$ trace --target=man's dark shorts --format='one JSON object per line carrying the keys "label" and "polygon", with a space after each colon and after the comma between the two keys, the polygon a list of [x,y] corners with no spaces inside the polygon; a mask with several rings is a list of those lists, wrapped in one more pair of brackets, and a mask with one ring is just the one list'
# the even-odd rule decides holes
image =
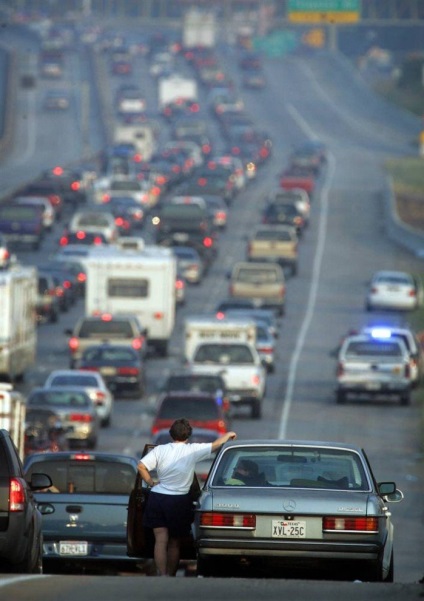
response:
{"label": "man's dark shorts", "polygon": [[192,499],[190,494],[180,495],[170,495],[158,493],[150,491],[143,517],[143,526],[150,528],[166,527],[169,531],[169,535],[174,538],[182,538],[190,535],[193,518],[193,506]]}

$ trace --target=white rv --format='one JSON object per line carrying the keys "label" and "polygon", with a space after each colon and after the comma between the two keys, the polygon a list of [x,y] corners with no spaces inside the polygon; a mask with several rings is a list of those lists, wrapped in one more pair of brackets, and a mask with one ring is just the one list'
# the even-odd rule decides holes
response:
{"label": "white rv", "polygon": [[23,378],[26,370],[35,364],[36,357],[37,335],[36,306],[38,295],[38,283],[37,270],[33,267],[16,264],[8,270],[0,272],[0,378],[10,382],[18,381]]}
{"label": "white rv", "polygon": [[149,343],[164,357],[167,353],[168,345],[175,323],[176,297],[176,260],[171,250],[152,245],[134,249],[110,248],[92,249],[84,260],[87,272],[85,310],[87,316],[107,312],[113,315],[122,314],[133,314],[137,316],[142,326],[146,328]]}

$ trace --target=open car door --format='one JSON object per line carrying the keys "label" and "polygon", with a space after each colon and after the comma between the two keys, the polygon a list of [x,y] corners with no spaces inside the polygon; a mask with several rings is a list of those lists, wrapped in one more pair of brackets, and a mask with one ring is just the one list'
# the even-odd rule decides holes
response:
{"label": "open car door", "polygon": [[[154,544],[154,536],[152,528],[143,527],[142,523],[144,510],[151,489],[147,487],[139,474],[137,474],[133,490],[131,491],[129,499],[127,523],[127,555],[130,557],[137,557],[145,559],[149,559],[153,558]],[[192,535],[182,541],[180,560],[196,559],[196,554]],[[200,485],[195,473],[190,491],[192,497],[193,503],[197,500],[200,494]],[[146,444],[143,450],[142,458],[157,445],[151,444]]]}

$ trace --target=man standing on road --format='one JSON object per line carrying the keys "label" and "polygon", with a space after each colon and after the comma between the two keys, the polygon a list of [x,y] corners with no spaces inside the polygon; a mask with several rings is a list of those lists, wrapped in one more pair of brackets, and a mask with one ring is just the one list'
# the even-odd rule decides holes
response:
{"label": "man standing on road", "polygon": [[[143,526],[152,528],[155,535],[154,558],[158,575],[163,576],[175,576],[178,568],[180,553],[181,540],[190,535],[193,512],[192,498],[189,492],[194,476],[195,466],[197,462],[208,458],[225,443],[236,438],[235,432],[228,432],[211,443],[187,443],[192,433],[192,428],[188,420],[183,417],[174,421],[170,429],[170,434],[173,442],[155,447],[139,462],[138,469],[142,478],[152,489],[149,494],[143,518]],[[155,483],[149,473],[156,469],[159,480]]]}

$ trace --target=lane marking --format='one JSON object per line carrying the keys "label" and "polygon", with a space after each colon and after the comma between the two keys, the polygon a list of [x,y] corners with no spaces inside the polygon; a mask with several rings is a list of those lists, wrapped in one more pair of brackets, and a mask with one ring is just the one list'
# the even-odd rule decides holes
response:
{"label": "lane marking", "polygon": [[[336,163],[335,157],[329,151],[328,156],[328,167],[325,181],[320,194],[320,208],[318,226],[318,235],[316,249],[313,264],[311,285],[309,292],[306,310],[296,342],[295,348],[290,361],[289,367],[287,384],[283,402],[283,407],[278,438],[282,439],[286,438],[291,408],[293,401],[293,395],[299,361],[304,347],[307,333],[312,321],[314,314],[321,272],[328,220],[329,191],[334,178]],[[319,139],[314,131],[297,111],[294,106],[290,105],[289,108],[290,113],[298,125],[307,135],[310,139]]]}

